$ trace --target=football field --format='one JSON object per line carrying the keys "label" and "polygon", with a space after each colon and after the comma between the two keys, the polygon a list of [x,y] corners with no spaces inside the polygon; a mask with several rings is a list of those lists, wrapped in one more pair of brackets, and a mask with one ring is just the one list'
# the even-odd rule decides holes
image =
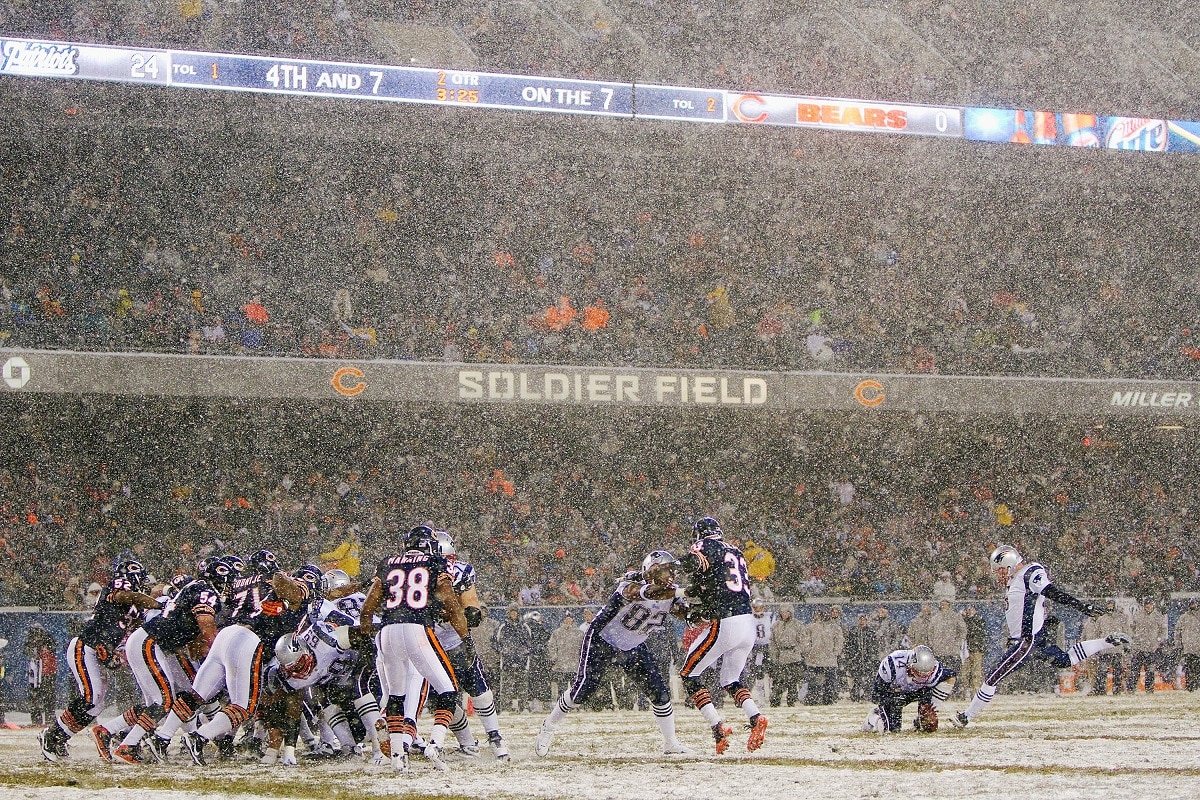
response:
{"label": "football field", "polygon": [[487,752],[475,759],[448,757],[449,771],[437,772],[424,759],[414,759],[410,773],[402,776],[358,760],[302,761],[298,767],[263,767],[248,757],[199,769],[173,750],[171,764],[139,767],[101,763],[87,732],[72,740],[70,762],[50,765],[39,756],[34,729],[0,730],[0,780],[4,797],[62,800],[102,796],[136,800],[188,800],[217,797],[325,798],[460,797],[493,800],[544,798],[615,800],[642,798],[786,800],[883,797],[988,798],[1180,798],[1200,796],[1200,694],[1172,691],[1149,696],[1089,698],[1077,695],[1000,695],[967,730],[954,730],[944,721],[936,734],[903,733],[886,736],[859,732],[868,707],[863,704],[770,709],[767,742],[759,752],[746,753],[741,714],[727,702],[722,714],[735,727],[734,742],[724,757],[714,755],[709,731],[694,709],[676,708],[681,739],[696,751],[691,754],[662,756],[659,732],[649,712],[582,712],[571,715],[560,729],[548,757],[538,759],[531,749],[542,715],[506,714],[501,725],[513,757],[509,763],[496,762]]}

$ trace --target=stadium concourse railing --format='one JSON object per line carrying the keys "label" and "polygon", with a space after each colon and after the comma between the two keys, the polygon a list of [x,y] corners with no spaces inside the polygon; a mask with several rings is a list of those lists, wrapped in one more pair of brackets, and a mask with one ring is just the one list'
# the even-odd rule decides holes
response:
{"label": "stadium concourse railing", "polygon": [[[10,643],[0,651],[0,663],[8,677],[7,709],[12,711],[26,708],[27,686],[19,676],[25,675],[27,659],[22,649],[32,623],[39,622],[56,641],[60,657],[57,686],[60,708],[72,690],[70,674],[61,657],[71,637],[77,634],[88,612],[27,607],[0,607],[0,636]],[[838,606],[842,612],[842,624],[848,628],[855,626],[859,614],[870,614],[884,605],[892,618],[905,628],[929,600],[909,599],[864,599],[822,596],[803,599],[793,603],[797,620],[809,622],[817,610]],[[997,598],[965,598],[954,601],[957,611],[973,604],[984,620],[990,648],[985,657],[985,663],[998,656],[1002,650],[1003,601]],[[600,610],[598,605],[552,606],[520,606],[521,614],[538,611],[548,631],[558,627],[569,612],[576,621],[582,621],[584,609]],[[1069,642],[1078,637],[1083,620],[1079,613],[1071,609],[1059,609],[1065,640]],[[1166,605],[1170,630],[1174,630],[1175,621],[1187,609],[1188,601],[1198,595],[1191,593],[1175,593]],[[113,691],[117,698],[127,695],[132,700],[133,686],[122,671],[114,674]],[[1136,602],[1131,598],[1117,598],[1118,607],[1127,610]],[[683,624],[676,621],[676,642],[682,634]],[[498,619],[504,613],[498,605],[490,614]],[[768,603],[767,612],[776,613],[779,603]]]}
{"label": "stadium concourse railing", "polygon": [[1181,423],[1200,414],[1200,382],[1006,377],[960,377],[939,375],[808,372],[771,372],[565,365],[461,364],[383,360],[336,360],[272,357],[179,355],[28,350],[0,350],[0,394],[91,394],[139,397],[300,399],[399,403],[652,408],[724,408],[743,411],[823,410],[1014,415],[1030,414],[1085,417],[1138,416]]}

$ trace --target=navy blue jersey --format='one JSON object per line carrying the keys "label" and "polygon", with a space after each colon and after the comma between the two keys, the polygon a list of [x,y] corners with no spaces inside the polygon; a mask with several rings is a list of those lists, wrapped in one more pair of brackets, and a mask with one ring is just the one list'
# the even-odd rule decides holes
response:
{"label": "navy blue jersey", "polygon": [[288,605],[277,595],[269,575],[251,574],[236,578],[230,591],[231,607],[229,622],[251,628],[265,644],[273,647],[279,637],[294,630],[303,612],[289,610]]}
{"label": "navy blue jersey", "polygon": [[380,612],[383,624],[410,623],[431,627],[442,617],[442,606],[435,596],[438,576],[449,571],[447,563],[441,555],[432,555],[413,550],[384,560],[377,567],[376,576],[381,582],[382,600]]}
{"label": "navy blue jersey", "polygon": [[185,585],[167,604],[160,615],[146,622],[143,626],[147,633],[163,649],[169,652],[175,652],[196,640],[202,633],[196,617],[206,615],[215,618],[223,606],[218,592],[207,581],[196,579]]}
{"label": "navy blue jersey", "polygon": [[718,619],[751,613],[750,602],[750,585],[747,563],[743,554],[738,548],[715,537],[700,538],[680,560],[682,570],[692,575],[686,595],[697,600],[691,608],[704,619]]}
{"label": "navy blue jersey", "polygon": [[91,616],[84,625],[80,637],[81,641],[99,652],[103,651],[115,655],[117,648],[122,642],[129,631],[136,628],[141,618],[141,610],[132,604],[115,604],[109,599],[114,593],[122,591],[136,591],[127,578],[119,576],[114,578],[102,590],[96,606]]}

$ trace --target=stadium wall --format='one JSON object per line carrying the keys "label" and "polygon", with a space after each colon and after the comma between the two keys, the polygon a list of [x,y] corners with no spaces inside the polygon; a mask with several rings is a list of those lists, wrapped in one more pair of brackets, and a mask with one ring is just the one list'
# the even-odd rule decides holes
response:
{"label": "stadium wall", "polygon": [[0,367],[0,393],[73,394],[215,398],[338,399],[400,403],[546,405],[601,407],[719,407],[737,410],[816,410],[1031,414],[1077,416],[1139,415],[1184,419],[1200,414],[1200,382],[875,374],[658,369],[649,368],[437,363],[398,361],[328,361],[315,359],[47,351],[8,351]]}

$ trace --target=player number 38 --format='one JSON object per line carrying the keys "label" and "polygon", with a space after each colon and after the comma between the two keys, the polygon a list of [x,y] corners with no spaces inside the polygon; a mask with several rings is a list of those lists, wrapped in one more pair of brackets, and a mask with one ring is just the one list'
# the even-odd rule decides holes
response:
{"label": "player number 38", "polygon": [[403,606],[413,610],[425,608],[429,604],[430,586],[430,572],[424,567],[418,567],[411,570],[394,569],[388,572],[386,580],[387,599],[384,606],[390,610]]}

